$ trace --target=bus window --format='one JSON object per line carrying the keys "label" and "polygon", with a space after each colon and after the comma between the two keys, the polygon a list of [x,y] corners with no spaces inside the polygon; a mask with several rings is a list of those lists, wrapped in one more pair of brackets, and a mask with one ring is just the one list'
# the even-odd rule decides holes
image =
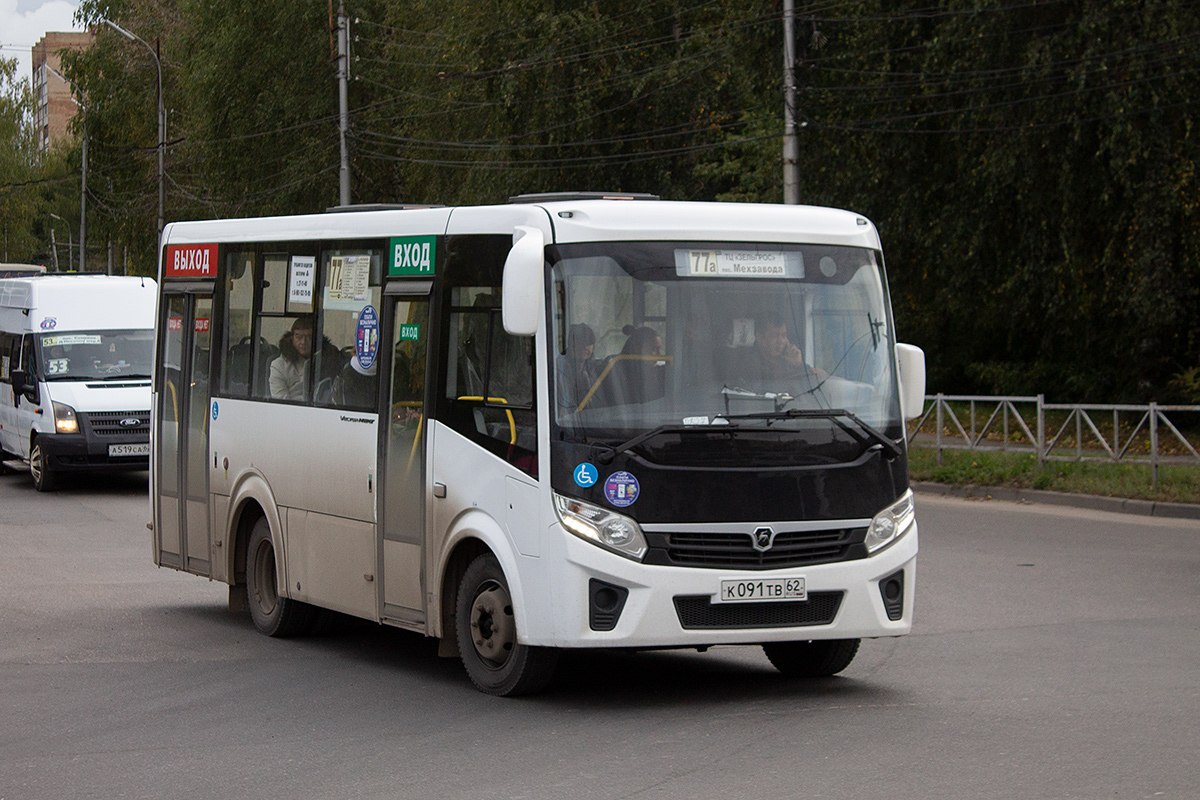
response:
{"label": "bus window", "polygon": [[449,348],[446,395],[452,402],[451,426],[532,475],[536,475],[536,415],[533,409],[534,393],[532,338],[511,336],[502,328],[499,287],[454,287],[451,291],[451,311],[449,315]]}
{"label": "bus window", "polygon": [[380,348],[379,335],[383,250],[329,250],[323,255],[322,276],[322,300],[320,317],[321,345],[314,349],[315,370],[318,377],[314,399],[317,404],[365,410],[375,407],[377,386],[376,359]]}
{"label": "bus window", "polygon": [[260,341],[257,348],[251,334],[256,275],[255,253],[251,252],[237,251],[226,254],[227,278],[224,289],[222,318],[224,326],[223,350],[225,358],[222,373],[222,391],[229,396],[245,398],[250,396],[252,380],[265,387],[268,365],[277,355],[277,348],[269,342]]}

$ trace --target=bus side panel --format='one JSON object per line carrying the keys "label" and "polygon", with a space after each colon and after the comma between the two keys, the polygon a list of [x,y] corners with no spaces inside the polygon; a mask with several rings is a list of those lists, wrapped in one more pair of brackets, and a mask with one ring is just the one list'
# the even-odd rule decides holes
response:
{"label": "bus side panel", "polygon": [[[528,521],[511,516],[509,478],[520,484],[528,484],[528,476],[453,430],[435,421],[430,425],[432,458],[429,474],[432,483],[446,485],[446,497],[432,499],[430,559],[428,574],[438,576],[438,586],[445,578],[448,555],[463,538],[473,537],[482,540],[495,555],[503,568],[514,604],[514,614],[520,641],[540,645],[549,633],[552,605],[545,579],[542,558],[520,555],[522,548],[527,552],[540,550],[539,541],[544,534],[535,513]],[[442,594],[431,590],[430,621],[441,620],[440,608],[434,606]],[[442,637],[453,637],[453,631],[440,631]]]}
{"label": "bus side panel", "polygon": [[215,460],[210,465],[210,491],[228,496],[232,479],[251,466],[264,476],[279,506],[313,511],[374,524],[375,520],[375,480],[377,476],[377,415],[287,404],[215,398],[210,415],[210,441]]}
{"label": "bus side panel", "polygon": [[376,566],[375,525],[376,455],[376,415],[277,403],[215,398],[210,411],[210,490],[222,512],[213,516],[222,526],[212,538],[225,544],[225,580],[232,582],[234,518],[248,497],[265,509],[276,539],[279,594],[374,619],[377,615],[374,596]]}
{"label": "bus side panel", "polygon": [[232,584],[233,576],[228,561],[228,549],[231,545],[232,537],[225,534],[229,529],[227,518],[230,507],[230,496],[210,493],[210,537],[213,549],[213,558],[211,564],[211,580]]}
{"label": "bus side panel", "polygon": [[287,530],[285,541],[289,594],[292,598],[337,611],[373,620],[378,619],[375,589],[375,568],[376,550],[373,524],[290,508],[286,510]]}

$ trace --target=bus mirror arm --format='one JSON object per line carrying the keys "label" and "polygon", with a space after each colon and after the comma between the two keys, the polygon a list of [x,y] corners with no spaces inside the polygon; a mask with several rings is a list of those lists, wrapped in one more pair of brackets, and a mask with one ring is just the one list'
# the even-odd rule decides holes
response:
{"label": "bus mirror arm", "polygon": [[543,295],[543,279],[545,237],[541,229],[525,226],[517,226],[514,230],[514,244],[505,261],[502,280],[502,319],[505,330],[510,334],[521,336],[534,336],[537,330]]}

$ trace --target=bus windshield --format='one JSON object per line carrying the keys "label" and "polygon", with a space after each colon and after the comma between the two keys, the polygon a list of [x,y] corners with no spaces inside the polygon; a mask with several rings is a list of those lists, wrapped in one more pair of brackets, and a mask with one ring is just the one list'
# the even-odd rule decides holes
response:
{"label": "bus windshield", "polygon": [[41,334],[40,341],[42,375],[46,381],[83,380],[147,379],[151,377],[154,336],[153,329],[138,330],[106,330],[61,332]]}
{"label": "bus windshield", "polygon": [[553,254],[551,332],[554,418],[565,440],[627,439],[663,426],[731,426],[775,432],[853,427],[897,439],[902,431],[892,354],[894,342],[879,255],[873,250],[842,246],[698,242],[637,242],[560,245]]}

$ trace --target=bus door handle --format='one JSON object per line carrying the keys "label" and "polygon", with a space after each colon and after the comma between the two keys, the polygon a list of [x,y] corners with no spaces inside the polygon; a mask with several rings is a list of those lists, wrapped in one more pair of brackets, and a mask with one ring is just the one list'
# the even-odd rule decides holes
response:
{"label": "bus door handle", "polygon": [[435,498],[445,498],[447,494],[447,488],[445,484],[439,482],[435,482],[433,488],[433,493]]}

